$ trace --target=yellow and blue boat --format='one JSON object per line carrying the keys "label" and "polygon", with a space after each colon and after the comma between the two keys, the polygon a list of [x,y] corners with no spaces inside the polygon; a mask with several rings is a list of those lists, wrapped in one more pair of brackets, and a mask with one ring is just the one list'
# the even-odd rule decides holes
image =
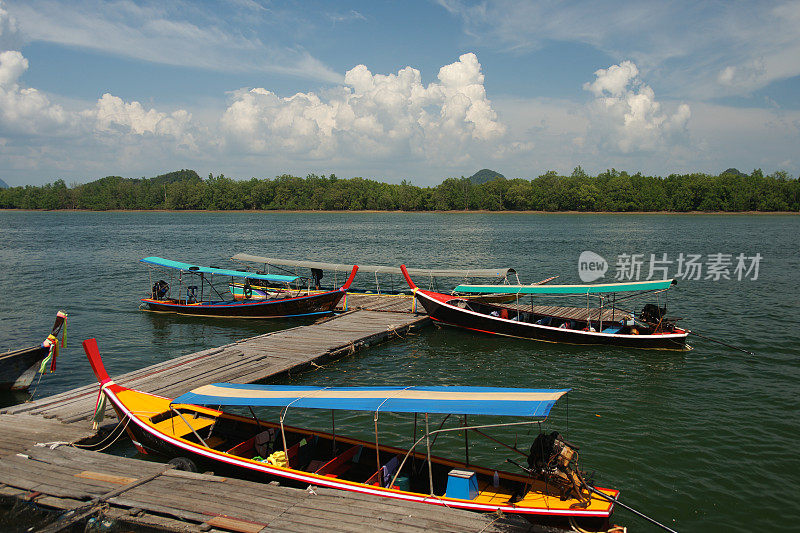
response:
{"label": "yellow and blue boat", "polygon": [[[607,529],[619,491],[592,487],[578,467],[578,450],[556,433],[540,433],[527,453],[486,434],[488,428],[542,426],[555,403],[571,389],[521,389],[494,387],[431,386],[337,387],[213,384],[202,386],[171,400],[116,384],[106,373],[94,338],[82,343],[101,388],[101,395],[110,402],[138,451],[170,457],[189,468],[198,462],[218,473],[232,473],[266,481],[275,480],[302,487],[314,485],[361,493],[388,500],[401,500],[481,512],[499,512],[521,515],[535,522],[572,524],[595,531]],[[485,436],[521,457],[518,472],[503,471],[473,464],[469,458],[470,436]],[[414,433],[409,449],[380,444],[378,428],[379,417],[386,413],[414,414]],[[336,433],[335,413],[339,411],[371,413],[369,429],[374,430],[375,440],[364,440]],[[331,432],[312,430],[288,425],[289,414],[297,410],[331,410]],[[464,436],[464,461],[433,455],[436,436],[449,432]],[[454,427],[429,425],[429,414],[456,414]],[[274,420],[257,419],[253,407],[279,409]],[[224,411],[249,408],[252,418]],[[483,423],[488,416],[503,417],[503,423]],[[468,416],[480,416],[481,424],[470,424]],[[97,412],[106,410],[102,403]]]}

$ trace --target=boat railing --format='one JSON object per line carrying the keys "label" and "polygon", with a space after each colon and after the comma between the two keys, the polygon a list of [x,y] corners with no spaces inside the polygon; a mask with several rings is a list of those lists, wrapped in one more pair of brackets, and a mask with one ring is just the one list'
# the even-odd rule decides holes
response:
{"label": "boat railing", "polygon": [[429,476],[431,476],[431,495],[433,495],[431,467],[430,450],[430,436],[448,432],[452,432],[485,429],[497,427],[504,427],[539,424],[547,419],[537,419],[537,420],[497,424],[493,424],[470,426],[459,426],[451,428],[441,428],[431,431],[427,431],[418,439],[414,443],[404,456],[389,486],[393,486],[402,470],[408,458],[418,445],[424,440],[428,440],[427,453],[427,458],[429,469]]}

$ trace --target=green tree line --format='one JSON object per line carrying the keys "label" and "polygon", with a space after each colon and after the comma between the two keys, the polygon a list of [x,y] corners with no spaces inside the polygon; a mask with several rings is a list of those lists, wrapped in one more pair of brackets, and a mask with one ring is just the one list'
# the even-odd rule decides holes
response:
{"label": "green tree line", "polygon": [[0,208],[23,209],[149,210],[154,209],[187,210],[394,210],[414,211],[447,210],[623,211],[726,211],[800,211],[800,182],[782,170],[766,176],[758,169],[748,175],[732,169],[717,175],[697,173],[660,177],[609,170],[594,176],[588,175],[578,166],[569,177],[552,171],[533,179],[497,179],[477,185],[468,178],[450,178],[435,186],[418,187],[405,180],[397,185],[363,178],[340,179],[333,175],[309,175],[304,178],[284,175],[271,179],[234,180],[221,175],[202,178],[193,170],[182,170],[151,178],[134,179],[111,176],[88,183],[68,186],[60,179],[43,186],[23,186],[0,189]]}

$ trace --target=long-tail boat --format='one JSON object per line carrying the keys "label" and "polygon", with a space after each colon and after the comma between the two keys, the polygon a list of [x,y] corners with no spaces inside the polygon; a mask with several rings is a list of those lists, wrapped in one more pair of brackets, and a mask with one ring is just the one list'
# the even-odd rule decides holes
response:
{"label": "long-tail boat", "polygon": [[[37,372],[44,373],[55,371],[59,347],[65,345],[67,314],[63,311],[58,311],[50,335],[40,344],[0,354],[0,390],[25,390],[30,386]],[[57,339],[59,334],[64,327],[64,333],[61,340]]]}
{"label": "long-tail boat", "polygon": [[[267,257],[242,253],[230,257],[233,261],[257,269],[258,273],[276,273],[296,275],[312,290],[328,290],[351,271],[353,265],[326,262]],[[376,297],[413,299],[410,292],[402,281],[402,273],[398,267],[382,265],[369,265],[359,264],[359,272],[366,275],[362,281],[360,287],[353,287],[347,294]],[[434,269],[411,269],[412,275],[426,280],[429,288],[436,288],[442,280],[459,280],[464,283],[476,280],[491,280],[497,284],[520,283],[515,269],[507,267],[494,268],[464,269],[438,268]],[[281,288],[275,284],[266,284],[262,286],[252,286],[253,298],[265,298],[270,293]],[[513,295],[500,294],[494,295],[481,294],[463,297],[484,301],[508,301],[514,299]],[[240,282],[233,282],[229,288],[236,299],[244,296],[244,285]]]}
{"label": "long-tail boat", "polygon": [[[415,297],[434,321],[474,331],[512,337],[543,341],[585,345],[612,345],[625,347],[682,350],[687,349],[686,338],[689,332],[680,328],[665,316],[666,308],[653,304],[645,305],[638,317],[633,313],[616,309],[616,293],[662,293],[675,283],[673,279],[610,284],[578,285],[458,285],[456,292],[486,294],[510,293],[518,299],[522,295],[578,296],[586,299],[587,307],[536,306],[533,302],[529,305],[519,304],[496,304],[472,301],[461,297],[421,289],[414,284],[404,264],[401,270]],[[592,295],[600,298],[600,306],[593,308],[588,303]]]}
{"label": "long-tail boat", "polygon": [[[526,389],[449,386],[331,387],[219,384],[204,385],[173,399],[127,388],[114,382],[105,371],[95,338],[82,343],[101,387],[95,419],[98,423],[108,400],[139,452],[171,457],[174,463],[191,470],[199,464],[225,475],[239,475],[258,480],[276,480],[293,486],[323,486],[366,494],[391,500],[402,500],[476,511],[520,514],[533,520],[577,520],[586,527],[606,528],[619,490],[594,488],[578,467],[578,449],[556,432],[541,433],[541,425],[556,402],[571,389]],[[517,473],[479,466],[470,462],[471,434],[485,437],[515,454]],[[379,443],[379,415],[387,413],[414,413],[414,434],[407,449]],[[334,413],[340,410],[372,413],[368,427],[375,432],[374,442],[337,434]],[[491,428],[539,426],[540,431],[528,453],[485,433]],[[288,412],[296,409],[331,410],[331,432],[305,429],[286,424]],[[452,433],[464,434],[464,462],[431,454],[438,435]],[[456,414],[454,427],[430,426],[429,414]],[[275,407],[273,420],[258,419],[253,408]],[[249,408],[253,418],[221,410],[225,408]],[[488,417],[515,417],[512,422],[486,423]],[[480,424],[470,424],[467,416],[480,415]],[[420,437],[417,427],[424,428]]]}
{"label": "long-tail boat", "polygon": [[[331,313],[345,295],[359,267],[354,265],[347,281],[336,290],[311,292],[306,290],[291,290],[288,284],[297,280],[296,276],[270,275],[201,266],[155,257],[147,257],[140,261],[155,267],[165,268],[177,273],[177,294],[172,297],[172,285],[163,279],[154,282],[151,276],[151,296],[140,300],[153,311],[214,317],[258,318],[297,317]],[[244,298],[238,300],[232,297],[228,300],[224,298],[228,290],[221,292],[214,286],[214,276],[221,276],[226,280],[238,278],[244,280]],[[280,291],[262,298],[252,298],[251,281],[286,284],[288,290]]]}

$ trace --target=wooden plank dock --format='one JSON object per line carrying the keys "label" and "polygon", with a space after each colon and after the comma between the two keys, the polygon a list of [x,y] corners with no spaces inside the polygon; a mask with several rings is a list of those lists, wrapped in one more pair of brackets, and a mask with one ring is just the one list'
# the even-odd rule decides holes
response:
{"label": "wooden plank dock", "polygon": [[[202,384],[217,382],[251,383],[285,373],[297,372],[387,340],[403,337],[412,329],[424,326],[429,319],[406,313],[354,310],[307,326],[301,326],[257,336],[223,346],[185,355],[115,377],[116,382],[128,387],[169,397],[175,397]],[[10,414],[34,414],[68,423],[87,420],[92,416],[98,392],[97,384],[93,383],[49,397],[7,408],[1,411]],[[102,339],[98,341],[102,353]],[[110,407],[107,413],[113,417]]]}
{"label": "wooden plank dock", "polygon": [[[27,449],[21,453],[3,457],[0,466],[0,500],[29,502],[37,506],[72,512],[62,515],[61,525],[71,518],[102,512],[102,516],[122,524],[152,528],[165,531],[234,531],[238,532],[285,531],[303,532],[317,530],[349,532],[373,531],[504,532],[543,531],[516,517],[478,514],[435,506],[398,501],[387,501],[365,495],[317,487],[292,488],[270,483],[259,483],[207,474],[176,471],[163,464],[122,457],[115,457],[67,446],[54,448],[40,446]],[[55,531],[59,522],[39,531]]]}
{"label": "wooden plank dock", "polygon": [[[495,532],[548,531],[516,517],[485,515],[415,503],[383,500],[360,494],[317,487],[297,488],[173,470],[161,463],[121,457],[80,448],[81,441],[97,435],[90,423],[99,387],[94,383],[59,394],[0,410],[0,501],[68,513],[62,519],[86,519],[93,514],[125,524],[166,531],[234,531],[238,532],[327,530],[336,532],[373,531],[402,531]],[[301,371],[381,342],[402,337],[429,322],[428,317],[409,314],[411,299],[351,298],[348,312],[317,323],[261,335],[219,347],[188,354],[116,377],[120,384],[172,398],[201,384],[219,381],[250,383],[281,374]],[[40,530],[57,532],[60,521]],[[383,310],[375,311],[357,309],[369,306]]]}
{"label": "wooden plank dock", "polygon": [[[344,310],[345,303],[348,309],[361,309],[377,311],[385,311],[411,313],[413,306],[414,297],[411,295],[400,294],[396,295],[388,294],[368,294],[361,293],[357,294],[348,294],[346,299],[339,302],[339,309]],[[420,313],[424,313],[422,306],[419,306]]]}

